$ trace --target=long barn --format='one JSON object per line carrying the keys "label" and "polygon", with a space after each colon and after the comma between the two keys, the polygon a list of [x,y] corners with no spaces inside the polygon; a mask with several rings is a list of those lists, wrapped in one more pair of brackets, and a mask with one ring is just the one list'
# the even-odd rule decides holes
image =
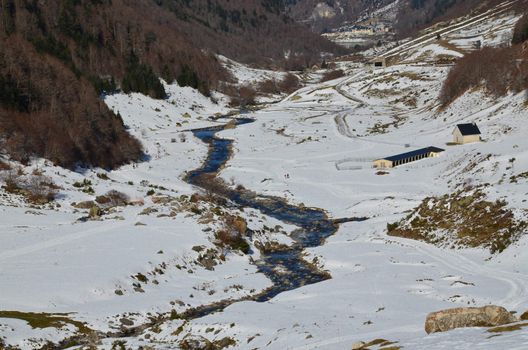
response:
{"label": "long barn", "polygon": [[393,168],[405,164],[419,160],[427,158],[436,157],[440,155],[440,154],[446,150],[431,146],[424,148],[388,157],[374,160],[374,168]]}

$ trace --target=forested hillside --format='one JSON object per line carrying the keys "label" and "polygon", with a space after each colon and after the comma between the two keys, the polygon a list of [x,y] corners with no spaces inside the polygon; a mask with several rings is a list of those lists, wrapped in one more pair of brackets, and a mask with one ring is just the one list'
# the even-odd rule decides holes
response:
{"label": "forested hillside", "polygon": [[0,3],[0,113],[0,139],[2,151],[17,160],[25,161],[34,155],[45,157],[63,166],[72,167],[76,165],[97,166],[110,168],[141,158],[141,145],[127,134],[119,117],[112,114],[99,98],[100,93],[112,91],[120,87],[126,92],[139,91],[157,98],[165,98],[165,90],[156,77],[161,77],[170,82],[177,79],[180,84],[193,86],[205,94],[230,78],[213,54],[220,53],[244,62],[270,66],[274,65],[301,68],[320,60],[320,52],[341,53],[341,49],[309,32],[281,14],[274,1],[254,1],[118,0],[60,0],[56,1],[26,0],[5,0]]}

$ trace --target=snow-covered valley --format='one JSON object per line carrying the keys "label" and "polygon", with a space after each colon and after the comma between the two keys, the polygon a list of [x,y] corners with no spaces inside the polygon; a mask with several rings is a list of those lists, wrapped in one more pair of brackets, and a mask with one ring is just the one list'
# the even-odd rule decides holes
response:
{"label": "snow-covered valley", "polygon": [[[485,328],[470,328],[426,335],[423,323],[428,312],[459,306],[499,305],[520,315],[528,310],[528,235],[514,235],[507,249],[493,254],[487,245],[471,248],[456,244],[448,232],[437,229],[442,245],[388,235],[388,225],[402,221],[428,197],[439,197],[461,191],[465,197],[481,191],[488,202],[502,201],[516,223],[528,222],[528,123],[526,92],[495,99],[476,89],[464,95],[447,108],[440,110],[437,97],[450,67],[437,62],[446,56],[461,57],[477,34],[483,45],[501,45],[518,17],[504,11],[487,22],[445,33],[441,43],[422,42],[398,52],[399,63],[380,69],[349,62],[338,63],[347,76],[323,83],[312,83],[279,101],[241,115],[255,122],[234,126],[224,95],[214,94],[215,102],[192,89],[167,84],[168,99],[159,101],[138,94],[105,96],[106,105],[121,115],[130,132],[143,142],[147,155],[145,161],[109,172],[101,169],[65,170],[38,159],[16,171],[25,173],[44,172],[59,187],[57,200],[47,205],[31,205],[20,196],[0,190],[0,347],[28,349],[74,347],[152,349],[206,348],[267,349],[349,349],[359,342],[375,342],[368,349],[528,349],[528,328],[521,326],[509,332],[490,332]],[[299,227],[252,208],[217,201],[212,190],[204,190],[185,181],[188,173],[201,167],[208,158],[208,146],[192,134],[193,129],[231,124],[216,136],[233,142],[232,155],[218,175],[232,191],[243,188],[263,196],[274,196],[300,208],[320,208],[331,219],[368,218],[364,221],[341,223],[336,233],[316,246],[303,249],[304,261],[332,278],[287,290],[266,301],[250,300],[274,284],[259,269],[258,263],[271,248],[293,246]],[[220,246],[218,235],[226,216],[241,218],[249,230],[249,253]],[[446,149],[439,157],[425,159],[391,169],[373,169],[373,160],[429,146]],[[457,123],[478,123],[484,141],[460,146],[452,144],[452,131]],[[130,204],[103,207],[104,215],[91,215],[96,199],[112,190],[127,194]],[[231,64],[245,83],[277,74]],[[198,307],[230,300],[222,310],[200,317],[185,317]],[[277,265],[277,274],[288,274]]]}

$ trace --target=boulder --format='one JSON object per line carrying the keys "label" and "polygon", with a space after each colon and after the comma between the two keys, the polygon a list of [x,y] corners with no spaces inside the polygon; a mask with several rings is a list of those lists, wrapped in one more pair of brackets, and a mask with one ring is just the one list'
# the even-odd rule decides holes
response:
{"label": "boulder", "polygon": [[207,339],[201,336],[189,335],[187,335],[179,344],[180,348],[184,350],[216,350],[216,347]]}
{"label": "boulder", "polygon": [[366,343],[362,341],[352,344],[351,350],[360,350],[364,349],[364,348],[366,345]]}
{"label": "boulder", "polygon": [[489,327],[498,326],[510,323],[516,322],[517,320],[513,315],[504,308],[498,306],[491,305],[483,307],[465,307],[449,309],[431,313],[426,317],[425,330],[428,333],[442,332],[458,328],[471,327]]}
{"label": "boulder", "polygon": [[94,201],[83,201],[81,202],[73,204],[72,202],[72,206],[78,209],[90,209],[95,205],[96,205]]}

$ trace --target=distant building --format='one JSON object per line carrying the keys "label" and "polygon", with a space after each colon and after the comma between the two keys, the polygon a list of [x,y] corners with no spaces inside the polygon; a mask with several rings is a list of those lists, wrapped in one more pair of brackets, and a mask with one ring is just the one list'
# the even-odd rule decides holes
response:
{"label": "distant building", "polygon": [[429,147],[392,156],[375,160],[374,163],[374,167],[379,169],[388,168],[393,168],[397,166],[405,164],[419,160],[427,158],[438,157],[445,150],[435,147],[431,146]]}
{"label": "distant building", "polygon": [[481,133],[478,127],[475,123],[469,123],[465,124],[458,124],[453,131],[453,142],[459,144],[464,144],[481,141]]}
{"label": "distant building", "polygon": [[377,57],[370,61],[370,62],[374,67],[378,68],[382,68],[387,66],[387,62],[386,58],[382,57]]}

